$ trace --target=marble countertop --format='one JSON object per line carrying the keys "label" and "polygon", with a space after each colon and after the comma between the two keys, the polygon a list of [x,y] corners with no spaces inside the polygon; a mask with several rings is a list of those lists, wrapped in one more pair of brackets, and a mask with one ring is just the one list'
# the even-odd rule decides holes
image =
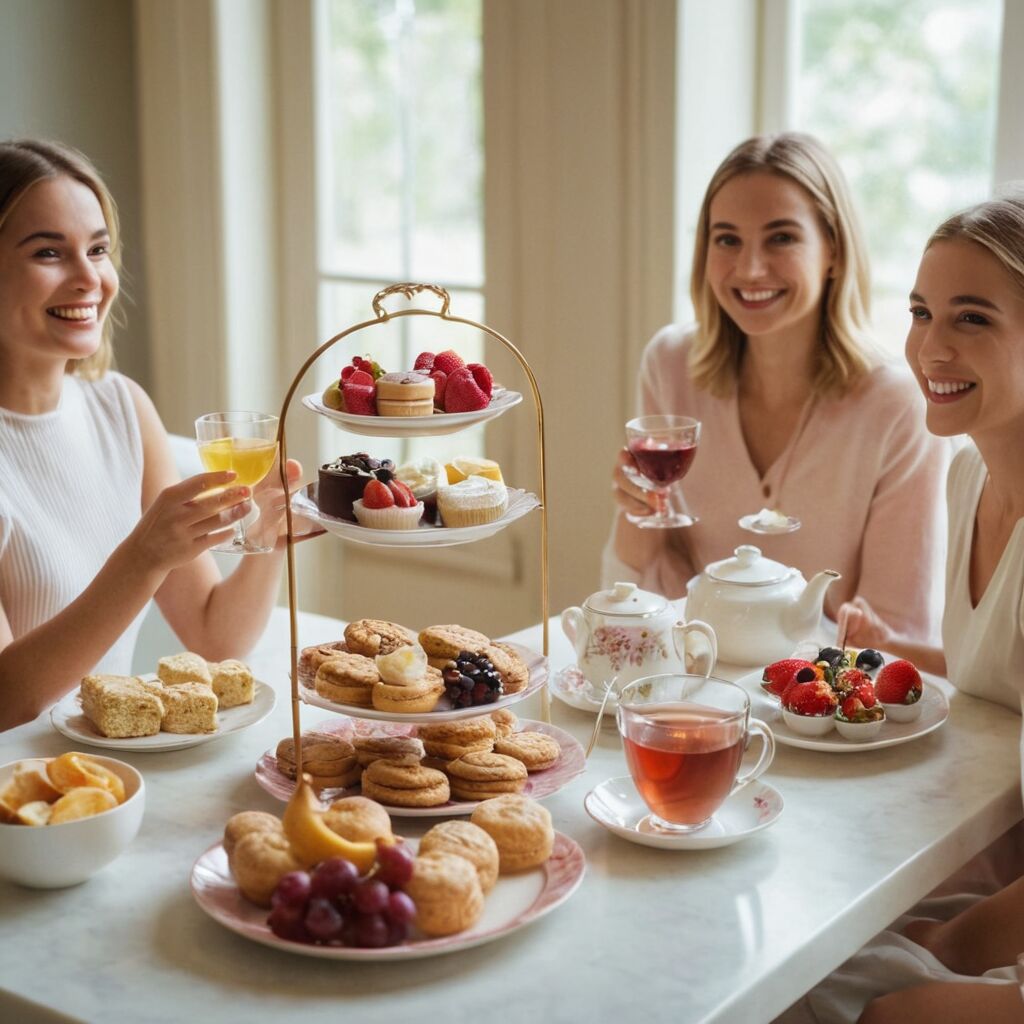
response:
{"label": "marble countertop", "polygon": [[[634,845],[607,832],[585,814],[582,798],[601,780],[627,772],[615,729],[605,728],[584,774],[547,801],[557,828],[579,841],[587,857],[587,874],[579,891],[557,911],[508,938],[449,956],[369,966],[290,955],[249,942],[217,925],[194,904],[187,883],[193,860],[220,837],[226,818],[242,809],[282,810],[256,783],[252,772],[260,754],[290,732],[287,611],[279,608],[251,661],[257,676],[276,686],[279,704],[268,720],[242,733],[181,751],[143,755],[111,751],[144,772],[149,792],[141,834],[120,858],[84,884],[67,890],[33,891],[0,881],[0,1019],[25,1023],[60,1020],[151,1022],[209,1021],[356,1020],[363,1024],[425,1019],[569,1022],[644,1019],[682,1024],[768,1022],[875,933],[1021,817],[1018,742],[1021,719],[997,706],[952,693],[950,719],[942,729],[915,742],[878,751],[836,755],[781,747],[765,778],[785,796],[785,812],[774,826],[734,846],[708,851],[664,851]],[[0,762],[75,748],[42,717],[0,737]],[[554,701],[552,721],[587,742],[594,716]],[[304,613],[300,618],[301,645],[339,638],[337,621]],[[549,628],[553,670],[572,662],[570,647],[555,619]],[[540,626],[511,637],[539,651]],[[515,708],[521,717],[540,717],[539,697]],[[432,823],[402,819],[403,832],[416,836]],[[332,716],[303,707],[303,727]]]}

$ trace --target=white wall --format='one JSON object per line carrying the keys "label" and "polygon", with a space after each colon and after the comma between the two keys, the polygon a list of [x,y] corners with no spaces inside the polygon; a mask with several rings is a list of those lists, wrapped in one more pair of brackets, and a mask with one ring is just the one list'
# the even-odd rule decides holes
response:
{"label": "white wall", "polygon": [[98,167],[119,205],[125,249],[125,273],[121,282],[130,300],[123,305],[129,326],[115,337],[118,367],[148,388],[151,384],[148,328],[141,237],[132,0],[2,0],[0,7],[0,138],[31,136],[60,140],[84,151]]}

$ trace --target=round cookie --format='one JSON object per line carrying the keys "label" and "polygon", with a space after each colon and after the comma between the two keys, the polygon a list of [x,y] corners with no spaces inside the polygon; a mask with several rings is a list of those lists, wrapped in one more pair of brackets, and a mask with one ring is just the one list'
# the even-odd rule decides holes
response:
{"label": "round cookie", "polygon": [[363,796],[353,796],[339,799],[332,802],[323,815],[324,822],[337,834],[353,842],[373,842],[376,838],[390,836],[392,832],[390,817],[384,807],[375,801]]}
{"label": "round cookie", "polygon": [[514,712],[506,708],[502,708],[492,712],[488,715],[495,724],[496,730],[496,738],[503,738],[509,736],[515,731],[518,724],[518,719]]}
{"label": "round cookie", "polygon": [[[350,770],[354,762],[355,750],[352,743],[340,736],[328,734],[310,734],[302,734],[303,769],[315,775],[339,774],[344,771]],[[296,775],[296,751],[293,737],[286,737],[279,742],[276,749],[276,757],[279,769],[293,779]]]}
{"label": "round cookie", "polygon": [[251,832],[272,832],[281,833],[283,828],[281,820],[275,816],[266,812],[256,811],[244,811],[235,814],[227,821],[224,832],[223,845],[230,862],[233,855],[234,849],[241,838]]}
{"label": "round cookie", "polygon": [[484,652],[502,679],[502,694],[518,693],[529,684],[529,670],[526,664],[515,649],[506,643],[496,641],[489,644]]}
{"label": "round cookie", "polygon": [[394,764],[385,760],[377,760],[367,767],[362,776],[362,795],[386,804],[404,807],[431,807],[447,803],[450,797],[449,780],[443,773],[429,768]]}
{"label": "round cookie", "polygon": [[456,854],[439,851],[416,857],[412,878],[404,889],[416,904],[416,923],[422,932],[431,936],[445,936],[465,930],[478,920],[483,909],[484,898],[476,868],[471,862]]}
{"label": "round cookie", "polygon": [[554,835],[550,812],[536,801],[517,794],[511,794],[484,801],[473,811],[470,820],[490,834],[499,849],[499,869],[501,874],[524,871],[544,863],[553,851]]}
{"label": "round cookie", "polygon": [[318,667],[326,660],[346,651],[344,640],[330,643],[310,646],[302,649],[298,661],[298,672],[300,681],[312,687]]}
{"label": "round cookie", "polygon": [[241,837],[236,844],[229,865],[243,895],[258,906],[267,907],[271,905],[271,895],[281,878],[290,871],[302,870],[302,865],[292,853],[290,844],[283,832],[265,831],[252,831]]}
{"label": "round cookie", "polygon": [[485,895],[492,889],[498,877],[499,859],[498,849],[490,835],[478,826],[467,821],[449,820],[433,826],[420,840],[419,851],[420,856],[437,851],[453,853],[463,857],[476,867],[482,891]]}
{"label": "round cookie", "polygon": [[527,770],[523,763],[514,758],[499,754],[486,752],[472,752],[449,763],[447,770],[452,796],[465,800],[483,800],[509,793],[518,793],[525,787],[527,780]]}
{"label": "round cookie", "polygon": [[495,723],[488,715],[472,718],[434,724],[420,725],[417,730],[418,737],[423,741],[426,754],[431,757],[453,760],[471,752],[488,751],[492,749],[497,730]]}
{"label": "round cookie", "polygon": [[529,731],[523,731],[496,740],[494,747],[495,752],[513,757],[522,762],[529,772],[545,770],[557,762],[561,754],[561,749],[557,741],[544,733]]}
{"label": "round cookie", "polygon": [[373,657],[379,654],[387,654],[401,647],[410,645],[416,642],[415,634],[401,625],[384,620],[370,619],[360,619],[348,624],[344,632],[346,643],[350,651],[369,657]]}
{"label": "round cookie", "polygon": [[355,738],[353,742],[358,763],[365,768],[375,760],[384,759],[403,765],[414,765],[420,763],[425,753],[422,741],[413,737],[389,736],[365,736]]}
{"label": "round cookie", "polygon": [[419,641],[430,659],[442,661],[453,660],[462,650],[475,654],[482,653],[490,643],[489,638],[478,632],[459,625],[440,625],[428,627],[420,632]]}
{"label": "round cookie", "polygon": [[372,658],[348,652],[341,652],[321,664],[316,673],[315,682],[316,692],[325,699],[339,703],[365,707],[372,707],[372,689],[380,678],[375,664]]}
{"label": "round cookie", "polygon": [[444,693],[445,688],[439,669],[428,666],[425,674],[420,681],[410,684],[397,685],[379,682],[373,687],[371,697],[373,706],[376,710],[395,713],[405,713],[420,714],[432,711]]}

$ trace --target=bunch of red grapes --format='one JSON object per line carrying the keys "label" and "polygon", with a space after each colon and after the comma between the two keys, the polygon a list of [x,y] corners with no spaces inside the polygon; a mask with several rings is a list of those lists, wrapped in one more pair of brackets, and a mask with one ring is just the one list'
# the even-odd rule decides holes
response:
{"label": "bunch of red grapes", "polygon": [[312,872],[294,871],[282,877],[270,898],[272,907],[267,923],[275,935],[285,940],[324,945],[375,948],[397,945],[406,940],[416,913],[415,903],[403,889],[413,875],[414,856],[404,844],[378,840],[376,865],[365,875],[361,875],[353,863],[343,858],[331,858],[320,863]]}

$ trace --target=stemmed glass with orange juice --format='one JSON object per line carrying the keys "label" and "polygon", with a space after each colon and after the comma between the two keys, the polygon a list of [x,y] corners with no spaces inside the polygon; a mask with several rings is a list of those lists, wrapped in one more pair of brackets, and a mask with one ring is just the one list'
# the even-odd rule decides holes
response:
{"label": "stemmed glass with orange juice", "polygon": [[[265,478],[275,463],[278,449],[277,440],[278,416],[255,412],[234,411],[205,414],[195,421],[197,442],[201,460],[206,470],[212,472],[233,470],[237,475],[232,485],[253,487]],[[265,553],[274,550],[246,536],[246,519],[234,523],[234,534],[231,540],[217,545],[211,550],[241,554]]]}

